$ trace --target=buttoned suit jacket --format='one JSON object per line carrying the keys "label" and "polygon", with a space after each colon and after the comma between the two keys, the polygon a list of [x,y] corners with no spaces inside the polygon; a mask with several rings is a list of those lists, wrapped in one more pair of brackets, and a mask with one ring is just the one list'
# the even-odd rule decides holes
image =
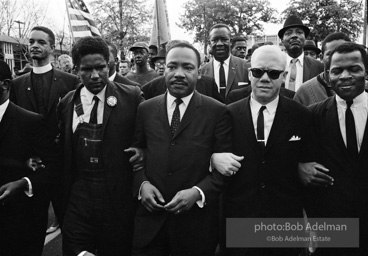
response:
{"label": "buttoned suit jacket", "polygon": [[[132,167],[129,161],[130,155],[123,151],[131,146],[134,130],[137,107],[143,99],[142,94],[139,87],[119,84],[109,81],[106,88],[103,118],[102,145],[104,168],[111,198],[115,206],[115,210],[117,214],[127,226],[127,233],[131,232],[135,207],[131,189],[133,176],[132,171]],[[67,94],[58,105],[57,113],[61,135],[60,139],[62,146],[64,158],[63,174],[64,190],[64,211],[68,201],[72,185],[77,179],[76,160],[73,151],[73,135],[72,126],[74,107],[74,101],[76,96],[76,89]],[[115,97],[117,101],[115,105],[109,105],[107,101],[108,97]],[[80,84],[77,89],[79,92],[84,84]]]}
{"label": "buttoned suit jacket", "polygon": [[321,102],[310,106],[309,108],[312,112],[316,129],[315,133],[318,144],[316,145],[317,161],[329,169],[328,175],[334,178],[333,186],[319,188],[311,188],[308,194],[310,199],[307,210],[307,215],[313,217],[346,218],[360,218],[360,244],[361,250],[359,255],[364,255],[368,252],[366,244],[368,237],[368,220],[367,216],[368,206],[368,201],[367,197],[368,191],[368,126],[366,125],[359,155],[357,159],[349,157],[341,132],[340,127],[337,109],[336,96],[327,99]]}
{"label": "buttoned suit jacket", "polygon": [[[235,89],[241,88],[249,85],[250,83],[248,75],[248,68],[249,66],[247,62],[243,59],[230,55],[229,68],[227,83],[226,89],[225,98],[228,96],[229,92]],[[214,72],[214,63],[213,58],[209,63],[205,64],[201,69],[201,74],[206,75],[214,78],[215,77]]]}
{"label": "buttoned suit jacket", "polygon": [[303,78],[303,83],[315,77],[324,71],[324,66],[322,62],[317,60],[313,58],[308,56],[304,56]]}
{"label": "buttoned suit jacket", "polygon": [[[61,71],[57,69],[53,68],[52,71],[53,72],[52,81],[50,88],[50,94],[49,98],[47,114],[44,118],[55,137],[58,133],[58,130],[56,114],[56,106],[65,95],[70,91],[74,90],[80,82],[77,76]],[[37,104],[32,85],[32,80],[31,75],[33,71],[28,73],[14,79],[13,82],[10,93],[10,99],[16,104],[21,107],[33,112],[37,112]]]}
{"label": "buttoned suit jacket", "polygon": [[238,172],[232,176],[224,193],[221,238],[221,246],[225,248],[225,224],[226,218],[281,218],[292,217],[297,218],[303,216],[303,189],[298,177],[298,162],[308,162],[311,158],[311,123],[311,113],[303,106],[286,97],[279,96],[279,101],[270,133],[264,150],[257,141],[252,119],[250,96],[227,106],[232,118],[232,128],[233,154],[245,157]]}
{"label": "buttoned suit jacket", "polygon": [[190,246],[198,251],[198,255],[215,249],[217,242],[219,210],[218,203],[218,198],[224,183],[224,176],[216,172],[209,172],[210,156],[216,152],[227,152],[231,149],[230,130],[230,119],[225,105],[211,98],[194,91],[193,95],[175,135],[172,138],[168,118],[166,102],[167,93],[146,101],[139,106],[137,120],[134,145],[141,148],[146,148],[146,170],[136,173],[134,191],[136,195],[143,181],[148,181],[160,191],[166,203],[170,202],[178,191],[198,186],[203,192],[205,196],[206,204],[203,208],[199,208],[195,203],[190,210],[177,215],[172,214],[167,211],[148,212],[142,204],[139,204],[135,220],[133,247],[142,248],[151,242],[157,233],[168,220],[171,227],[169,231],[170,240],[186,247]]}
{"label": "buttoned suit jacket", "polygon": [[[47,218],[49,203],[46,196],[50,188],[57,180],[58,153],[56,149],[54,139],[47,127],[41,115],[23,109],[10,102],[0,123],[0,186],[23,178],[28,177],[31,182],[33,189],[33,196],[29,197],[22,191],[14,196],[12,200],[7,202],[3,205],[0,204],[0,224],[1,228],[0,237],[0,254],[5,255],[41,255],[44,242],[48,218]],[[38,156],[42,159],[45,168],[33,171],[25,165],[28,158]],[[12,253],[6,250],[12,247]]]}
{"label": "buttoned suit jacket", "polygon": [[[218,91],[218,88],[214,79],[214,78],[208,76],[202,75],[200,79],[197,80],[196,89],[198,92],[202,94],[213,98],[221,102],[225,101],[224,100]],[[143,86],[142,89],[143,93],[146,100],[165,93],[167,90],[167,88],[164,75],[154,79]]]}
{"label": "buttoned suit jacket", "polygon": [[120,83],[122,84],[136,86],[140,87],[140,84],[136,82],[132,81],[127,78],[123,76],[118,73],[116,73],[116,75],[114,79],[114,82]]}

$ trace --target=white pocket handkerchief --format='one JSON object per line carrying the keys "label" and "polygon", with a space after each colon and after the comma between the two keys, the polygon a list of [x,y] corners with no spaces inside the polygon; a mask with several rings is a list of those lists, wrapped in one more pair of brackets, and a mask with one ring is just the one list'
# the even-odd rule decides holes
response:
{"label": "white pocket handkerchief", "polygon": [[293,135],[295,136],[293,136],[288,140],[291,141],[297,141],[301,140],[301,137],[297,136]]}
{"label": "white pocket handkerchief", "polygon": [[238,82],[238,86],[244,86],[249,84],[246,82]]}

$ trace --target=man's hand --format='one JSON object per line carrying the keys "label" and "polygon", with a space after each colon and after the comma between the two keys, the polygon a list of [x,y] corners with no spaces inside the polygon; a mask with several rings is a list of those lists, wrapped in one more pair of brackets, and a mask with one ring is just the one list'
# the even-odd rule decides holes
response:
{"label": "man's hand", "polygon": [[33,171],[37,171],[36,170],[45,168],[45,164],[44,166],[42,160],[38,157],[32,157],[30,158],[26,161],[26,163],[27,167],[33,170]]}
{"label": "man's hand", "polygon": [[10,199],[16,194],[20,192],[25,190],[27,187],[27,182],[25,179],[21,179],[19,180],[5,184],[4,185],[0,187],[0,203],[3,203],[9,200]]}
{"label": "man's hand", "polygon": [[225,176],[229,176],[234,175],[238,171],[241,166],[240,161],[244,160],[244,156],[238,156],[231,153],[213,153],[211,157],[211,162],[212,168],[214,168],[223,175]]}
{"label": "man's hand", "polygon": [[190,210],[193,206],[198,200],[201,200],[201,196],[199,192],[196,188],[189,188],[191,189],[182,190],[178,192],[175,196],[169,203],[164,206],[165,209],[170,212],[176,214],[180,214],[181,212]]}
{"label": "man's hand", "polygon": [[310,162],[308,163],[299,163],[298,165],[298,169],[299,177],[304,186],[311,187],[320,187],[324,186],[326,187],[329,185],[333,186],[334,179],[330,176],[325,173],[330,171],[322,165],[318,163],[314,162]]}
{"label": "man's hand", "polygon": [[164,209],[163,204],[164,206],[165,202],[159,190],[149,182],[147,182],[142,185],[141,192],[141,201],[143,205],[148,211],[153,212],[151,211],[156,211]]}
{"label": "man's hand", "polygon": [[129,153],[133,153],[133,155],[129,160],[133,167],[133,171],[139,171],[144,169],[145,163],[145,157],[144,150],[139,148],[131,147],[129,148],[124,150],[124,152]]}

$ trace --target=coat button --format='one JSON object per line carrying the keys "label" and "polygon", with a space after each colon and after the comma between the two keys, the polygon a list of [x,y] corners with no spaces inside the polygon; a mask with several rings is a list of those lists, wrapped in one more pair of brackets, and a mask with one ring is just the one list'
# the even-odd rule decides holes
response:
{"label": "coat button", "polygon": [[174,146],[175,144],[175,142],[171,142],[171,146]]}
{"label": "coat button", "polygon": [[168,175],[170,176],[174,173],[171,172],[169,172]]}
{"label": "coat button", "polygon": [[266,186],[264,183],[261,183],[260,185],[263,190]]}

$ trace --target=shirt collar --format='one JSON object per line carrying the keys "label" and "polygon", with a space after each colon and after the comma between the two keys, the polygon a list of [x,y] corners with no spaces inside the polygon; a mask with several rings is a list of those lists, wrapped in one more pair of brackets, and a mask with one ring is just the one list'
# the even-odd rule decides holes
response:
{"label": "shirt collar", "polygon": [[[214,63],[215,68],[216,67],[220,67],[221,63],[221,62],[218,61],[214,58],[213,57]],[[224,59],[224,64],[228,66],[229,64],[229,60],[230,62],[231,53],[228,58],[225,60]]]}
{"label": "shirt collar", "polygon": [[266,106],[267,110],[270,114],[274,114],[276,111],[279,100],[279,95],[272,101],[265,105],[260,104],[259,102],[255,100],[252,92],[250,100],[250,105],[255,109],[258,111],[262,106]]}
{"label": "shirt collar", "polygon": [[46,65],[41,67],[37,67],[33,66],[33,72],[36,74],[43,74],[51,70],[52,70],[52,65],[49,63],[47,64]]}
{"label": "shirt collar", "polygon": [[[353,99],[353,103],[351,107],[357,107],[363,104],[367,104],[368,96],[367,98],[367,94],[364,90],[362,93]],[[343,99],[338,95],[336,93],[336,101],[338,105],[344,108],[346,108],[347,107],[346,102],[347,101]]]}
{"label": "shirt collar", "polygon": [[115,71],[109,78],[110,81],[114,81],[114,80],[116,76],[117,72]]}
{"label": "shirt collar", "polygon": [[103,104],[105,100],[106,86],[97,94],[95,95],[89,91],[88,91],[86,87],[84,86],[81,90],[80,95],[86,97],[88,101],[89,102],[93,103],[93,97],[96,95]]}
{"label": "shirt collar", "polygon": [[[302,54],[296,58],[298,59],[301,66],[303,67],[304,61],[304,52],[302,52]],[[286,53],[287,59],[287,66],[289,66],[292,59],[295,59],[291,57],[287,54]]]}
{"label": "shirt collar", "polygon": [[0,106],[0,122],[2,118],[5,113],[6,110],[9,104],[9,99],[7,100],[2,104]]}
{"label": "shirt collar", "polygon": [[[172,96],[169,92],[168,90],[167,97],[167,104],[169,107],[173,105],[174,104],[175,104],[176,97]],[[184,97],[180,99],[183,101],[184,106],[186,106],[187,107],[194,93],[194,90],[191,94],[185,97]]]}

